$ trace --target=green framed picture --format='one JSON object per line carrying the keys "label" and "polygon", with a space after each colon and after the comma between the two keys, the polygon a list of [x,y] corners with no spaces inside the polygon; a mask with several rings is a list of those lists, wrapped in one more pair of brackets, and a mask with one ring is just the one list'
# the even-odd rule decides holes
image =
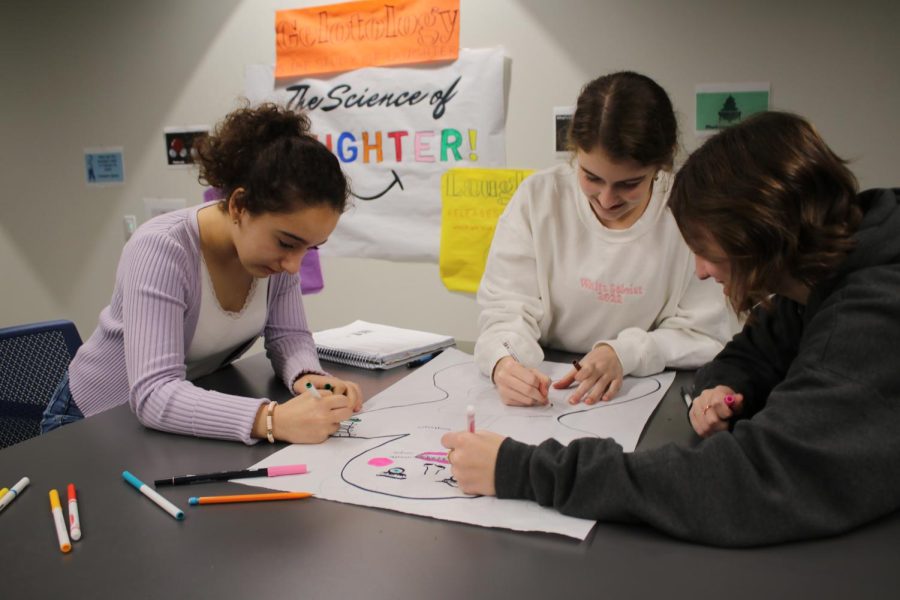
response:
{"label": "green framed picture", "polygon": [[721,129],[740,122],[755,113],[768,110],[770,106],[770,85],[766,83],[736,83],[734,84],[703,84],[696,86],[695,134],[700,135],[710,135]]}

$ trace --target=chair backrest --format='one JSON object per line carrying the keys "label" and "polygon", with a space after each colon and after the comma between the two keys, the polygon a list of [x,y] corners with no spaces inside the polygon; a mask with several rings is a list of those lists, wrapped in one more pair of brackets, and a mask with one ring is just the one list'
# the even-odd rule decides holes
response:
{"label": "chair backrest", "polygon": [[0,449],[40,434],[40,422],[44,411],[82,341],[73,322],[64,320],[56,320],[4,328],[0,329]]}

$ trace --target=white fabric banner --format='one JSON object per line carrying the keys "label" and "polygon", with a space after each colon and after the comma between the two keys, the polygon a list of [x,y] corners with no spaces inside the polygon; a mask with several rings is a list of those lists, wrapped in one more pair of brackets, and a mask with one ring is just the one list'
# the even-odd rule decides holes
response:
{"label": "white fabric banner", "polygon": [[441,175],[448,169],[462,166],[505,167],[503,52],[501,48],[472,50],[462,49],[456,61],[435,66],[365,68],[323,79],[307,78],[275,81],[272,65],[248,65],[246,72],[246,95],[253,105],[268,100],[306,111],[312,122],[312,132],[335,153],[352,182],[352,205],[323,249],[323,254],[414,261],[438,261],[441,209]]}

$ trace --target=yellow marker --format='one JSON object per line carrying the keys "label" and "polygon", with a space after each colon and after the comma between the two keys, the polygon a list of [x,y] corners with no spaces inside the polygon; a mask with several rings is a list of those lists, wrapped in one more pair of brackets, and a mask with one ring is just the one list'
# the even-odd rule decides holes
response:
{"label": "yellow marker", "polygon": [[51,510],[57,533],[60,550],[64,553],[68,553],[71,549],[71,545],[69,539],[63,514],[60,503],[59,495],[56,489],[51,489],[49,495]]}
{"label": "yellow marker", "polygon": [[5,495],[6,495],[9,490],[10,489],[3,487],[5,488],[0,489],[0,498],[1,498]]}

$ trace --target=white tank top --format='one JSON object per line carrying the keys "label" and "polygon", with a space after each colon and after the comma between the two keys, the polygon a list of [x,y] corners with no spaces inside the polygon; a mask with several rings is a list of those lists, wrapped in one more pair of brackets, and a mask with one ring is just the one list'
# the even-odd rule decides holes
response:
{"label": "white tank top", "polygon": [[201,304],[197,326],[186,355],[187,380],[191,380],[212,372],[224,365],[233,354],[242,347],[255,340],[264,330],[267,313],[267,278],[264,287],[256,277],[253,280],[243,308],[238,312],[227,311],[222,308],[216,296],[206,262],[201,258],[200,264],[201,292]]}

